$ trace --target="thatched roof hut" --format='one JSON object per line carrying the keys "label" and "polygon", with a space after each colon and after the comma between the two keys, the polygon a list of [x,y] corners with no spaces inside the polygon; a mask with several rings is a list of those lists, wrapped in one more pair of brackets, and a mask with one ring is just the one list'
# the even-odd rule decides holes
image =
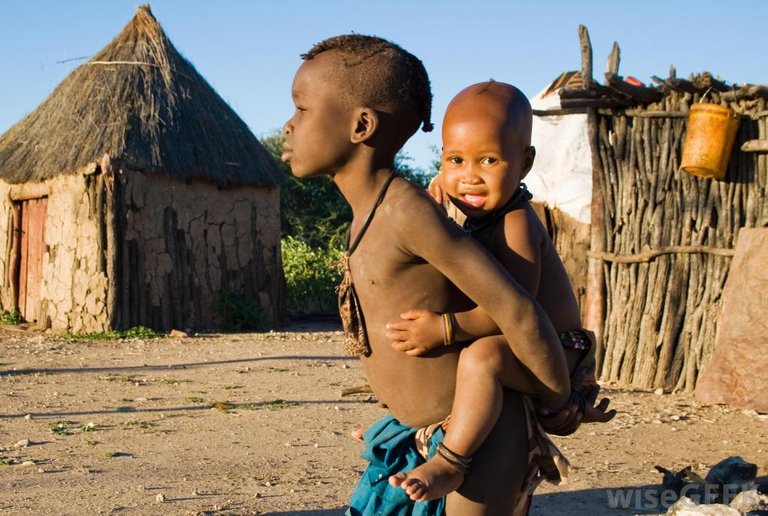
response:
{"label": "thatched roof hut", "polygon": [[99,53],[72,72],[38,108],[0,136],[0,197],[4,216],[0,222],[0,265],[5,273],[0,283],[0,303],[4,309],[18,307],[26,319],[41,326],[72,331],[92,331],[141,325],[159,328],[208,326],[223,322],[214,302],[224,294],[244,296],[260,304],[265,320],[279,320],[280,307],[279,211],[278,192],[280,170],[246,125],[170,42],[148,6],[141,6],[119,35]]}
{"label": "thatched roof hut", "polygon": [[279,184],[280,174],[275,164],[243,121],[170,42],[148,6],[137,7],[136,15],[113,41],[88,61],[71,73],[38,108],[0,137],[0,178],[11,184],[45,180],[62,173],[73,173],[106,154],[146,173],[162,174],[187,182],[198,179],[211,181],[220,186],[243,185],[266,186]]}
{"label": "thatched roof hut", "polygon": [[[693,390],[700,373],[709,361],[717,332],[723,291],[741,229],[768,226],[768,165],[764,154],[768,149],[765,138],[768,117],[768,88],[760,86],[733,86],[705,73],[684,80],[677,77],[673,68],[666,79],[654,77],[655,86],[646,86],[619,76],[619,47],[615,45],[608,59],[604,83],[600,84],[592,77],[592,52],[586,28],[581,27],[582,63],[580,86],[559,88],[559,105],[533,112],[538,117],[549,118],[578,116],[587,118],[592,170],[590,225],[548,216],[558,248],[576,286],[583,290],[585,325],[602,336],[598,352],[598,375],[602,379],[641,389]],[[721,180],[699,178],[680,170],[690,108],[701,101],[729,107],[742,118],[725,177]]]}

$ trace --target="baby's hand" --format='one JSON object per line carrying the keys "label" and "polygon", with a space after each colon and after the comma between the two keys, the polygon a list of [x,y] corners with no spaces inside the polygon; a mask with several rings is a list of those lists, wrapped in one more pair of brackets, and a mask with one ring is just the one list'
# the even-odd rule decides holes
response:
{"label": "baby's hand", "polygon": [[394,323],[388,323],[386,336],[391,340],[393,349],[403,352],[411,356],[420,356],[433,349],[443,345],[443,333],[441,315],[427,310],[411,310],[401,314],[401,320]]}
{"label": "baby's hand", "polygon": [[572,397],[568,404],[558,412],[554,412],[539,402],[533,402],[536,407],[539,421],[542,427],[547,433],[564,436],[574,433],[582,423],[607,422],[614,418],[617,410],[607,410],[610,401],[607,397],[602,399],[599,404],[595,405],[599,392],[599,386],[594,385],[585,393],[578,394],[582,401],[577,397]]}
{"label": "baby's hand", "polygon": [[433,177],[428,186],[427,189],[429,193],[437,204],[442,205],[444,201],[444,198],[442,190],[442,177],[439,173]]}
{"label": "baby's hand", "polygon": [[610,403],[610,398],[603,398],[599,404],[595,405],[595,402],[599,393],[599,386],[595,385],[585,396],[585,410],[581,422],[586,423],[599,422],[604,423],[613,419],[617,412],[615,409],[607,410]]}
{"label": "baby's hand", "polygon": [[553,411],[540,402],[534,401],[539,423],[547,433],[555,435],[566,436],[575,432],[580,426],[583,415],[580,411],[577,404],[570,404],[563,408],[558,412]]}

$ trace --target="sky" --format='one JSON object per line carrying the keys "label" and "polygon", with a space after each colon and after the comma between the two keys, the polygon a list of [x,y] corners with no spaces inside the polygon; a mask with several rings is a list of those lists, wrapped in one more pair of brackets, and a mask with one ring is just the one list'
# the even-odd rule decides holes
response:
{"label": "sky", "polygon": [[[594,77],[602,81],[606,59],[615,40],[621,47],[620,75],[631,75],[648,84],[653,74],[664,78],[673,64],[680,78],[706,70],[730,83],[768,84],[768,68],[765,54],[768,47],[768,1],[744,0],[728,3],[706,0],[583,1],[381,0],[155,0],[150,7],[173,43],[243,119],[257,136],[264,136],[281,127],[292,111],[289,86],[301,61],[299,55],[326,37],[352,32],[377,35],[392,40],[422,59],[430,75],[434,97],[433,120],[437,129],[429,134],[418,132],[404,148],[414,166],[427,168],[440,144],[439,129],[444,110],[453,95],[470,84],[491,78],[516,85],[531,98],[564,71],[580,69],[579,24],[587,25],[592,40]],[[109,43],[134,15],[137,0],[0,0],[0,134],[36,108],[71,71]]]}

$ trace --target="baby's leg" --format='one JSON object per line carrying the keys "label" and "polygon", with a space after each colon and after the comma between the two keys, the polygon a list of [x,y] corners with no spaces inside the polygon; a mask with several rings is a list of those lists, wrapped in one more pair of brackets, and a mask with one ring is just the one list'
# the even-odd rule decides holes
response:
{"label": "baby's leg", "polygon": [[[471,457],[484,441],[497,421],[502,407],[504,387],[529,391],[531,386],[524,371],[502,336],[481,338],[462,351],[458,364],[455,395],[450,421],[443,444],[450,451],[465,457]],[[464,473],[439,453],[426,463],[411,471],[391,476],[390,483],[404,487],[412,499],[421,501],[439,498],[457,489],[464,481]]]}
{"label": "baby's leg", "polygon": [[528,469],[528,438],[526,424],[525,408],[520,393],[505,389],[501,414],[494,428],[473,456],[472,468],[460,488],[446,497],[446,512],[448,516],[512,515]]}
{"label": "baby's leg", "polygon": [[444,442],[451,449],[462,455],[471,455],[479,448],[498,419],[503,399],[503,387],[530,394],[534,392],[533,387],[524,369],[502,336],[480,338],[461,352],[457,372],[456,389],[449,427]]}

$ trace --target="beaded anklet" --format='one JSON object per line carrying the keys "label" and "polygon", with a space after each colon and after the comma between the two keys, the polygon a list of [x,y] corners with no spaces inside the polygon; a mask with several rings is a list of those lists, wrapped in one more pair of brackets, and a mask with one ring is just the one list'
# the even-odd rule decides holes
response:
{"label": "beaded anklet", "polygon": [[472,457],[465,456],[455,453],[442,443],[439,443],[437,449],[437,453],[444,459],[455,469],[460,473],[465,474],[469,471],[472,461]]}

